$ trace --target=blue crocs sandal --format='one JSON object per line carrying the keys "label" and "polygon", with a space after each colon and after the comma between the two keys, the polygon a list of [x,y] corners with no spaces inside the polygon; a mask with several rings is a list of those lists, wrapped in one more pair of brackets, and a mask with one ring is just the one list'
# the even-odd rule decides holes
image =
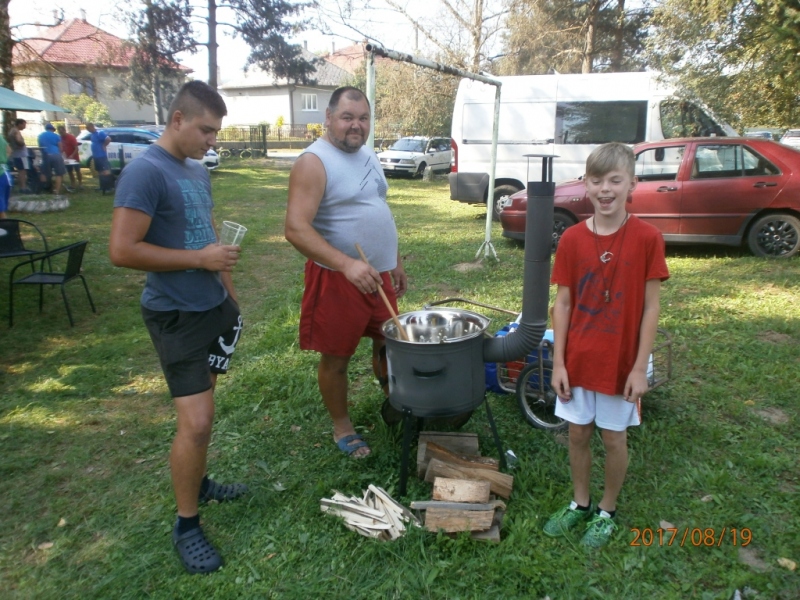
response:
{"label": "blue crocs sandal", "polygon": [[210,573],[220,568],[223,562],[221,557],[210,542],[206,538],[200,526],[179,535],[173,530],[173,544],[185,569],[191,574]]}
{"label": "blue crocs sandal", "polygon": [[248,493],[249,489],[245,484],[238,483],[228,484],[220,484],[213,480],[209,479],[207,490],[199,494],[199,501],[202,503],[213,501],[222,502],[234,500]]}
{"label": "blue crocs sandal", "polygon": [[336,443],[337,447],[343,452],[349,456],[351,456],[356,449],[364,447],[369,447],[360,434],[354,434],[340,438]]}

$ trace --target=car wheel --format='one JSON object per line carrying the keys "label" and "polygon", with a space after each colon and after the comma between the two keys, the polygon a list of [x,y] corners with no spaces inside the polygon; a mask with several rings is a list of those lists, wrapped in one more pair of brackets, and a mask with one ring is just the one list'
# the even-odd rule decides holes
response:
{"label": "car wheel", "polygon": [[551,249],[552,254],[555,254],[557,248],[564,231],[576,223],[575,219],[570,216],[560,212],[555,212],[553,218],[553,231],[552,235],[553,237]]}
{"label": "car wheel", "polygon": [[493,220],[499,221],[501,208],[498,204],[501,197],[513,195],[521,189],[511,184],[505,184],[495,187],[494,191],[493,206]]}
{"label": "car wheel", "polygon": [[415,178],[421,178],[423,175],[424,171],[427,166],[427,162],[422,162],[419,166],[415,174],[414,175]]}
{"label": "car wheel", "polygon": [[750,228],[747,239],[749,248],[754,255],[760,257],[787,258],[797,254],[800,249],[800,219],[788,214],[775,213],[763,216],[757,220]]}

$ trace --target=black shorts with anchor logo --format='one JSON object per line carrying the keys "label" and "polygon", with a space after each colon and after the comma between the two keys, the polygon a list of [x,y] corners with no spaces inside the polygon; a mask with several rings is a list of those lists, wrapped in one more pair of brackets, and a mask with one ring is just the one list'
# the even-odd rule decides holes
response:
{"label": "black shorts with anchor logo", "polygon": [[211,373],[226,374],[244,325],[237,305],[229,295],[219,306],[204,312],[180,311],[155,311],[142,307],[143,318],[159,357],[164,375],[172,397],[190,396],[211,389]]}

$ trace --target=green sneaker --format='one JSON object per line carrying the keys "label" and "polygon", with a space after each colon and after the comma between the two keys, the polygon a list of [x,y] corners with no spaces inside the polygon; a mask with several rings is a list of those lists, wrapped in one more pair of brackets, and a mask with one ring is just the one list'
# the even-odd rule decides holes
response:
{"label": "green sneaker", "polygon": [[544,526],[543,530],[545,534],[551,537],[558,537],[564,535],[581,522],[590,518],[593,512],[591,508],[591,502],[589,510],[579,510],[576,502],[572,501],[569,505],[561,509],[552,515]]}
{"label": "green sneaker", "polygon": [[591,548],[599,548],[607,544],[613,534],[618,528],[610,514],[605,511],[601,510],[594,515],[587,525],[585,533],[581,541],[582,544]]}

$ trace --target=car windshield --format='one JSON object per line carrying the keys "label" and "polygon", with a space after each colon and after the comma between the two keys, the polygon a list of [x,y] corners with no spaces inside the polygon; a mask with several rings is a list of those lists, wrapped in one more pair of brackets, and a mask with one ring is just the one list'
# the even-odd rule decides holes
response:
{"label": "car windshield", "polygon": [[393,144],[389,149],[391,150],[413,152],[424,152],[425,146],[425,142],[422,140],[417,140],[409,138],[402,138]]}

